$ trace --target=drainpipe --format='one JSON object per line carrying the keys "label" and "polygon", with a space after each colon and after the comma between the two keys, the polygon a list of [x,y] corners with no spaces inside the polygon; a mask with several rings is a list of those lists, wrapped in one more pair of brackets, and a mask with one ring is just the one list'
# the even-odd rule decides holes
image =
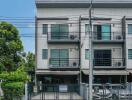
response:
{"label": "drainpipe", "polygon": [[81,15],[79,18],[79,46],[78,44],[79,52],[79,70],[80,71],[79,74],[80,72],[79,76],[80,74],[80,79],[79,80],[81,85],[82,81],[82,77],[81,64]]}

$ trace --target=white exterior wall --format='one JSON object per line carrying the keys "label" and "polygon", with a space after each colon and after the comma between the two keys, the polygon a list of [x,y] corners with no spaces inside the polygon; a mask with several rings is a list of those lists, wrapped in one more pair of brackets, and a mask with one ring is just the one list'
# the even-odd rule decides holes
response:
{"label": "white exterior wall", "polygon": [[[42,60],[42,49],[46,49],[55,48],[57,47],[54,45],[47,45],[47,36],[42,35],[42,24],[49,24],[49,27],[50,27],[50,24],[56,24],[65,23],[69,23],[70,26],[69,31],[75,31],[75,33],[79,29],[77,24],[74,24],[70,25],[70,23],[78,23],[80,14],[82,18],[83,17],[88,17],[88,8],[38,8],[37,11],[37,17],[40,18],[46,18],[51,17],[51,18],[55,17],[64,18],[70,18],[68,21],[64,20],[55,20],[39,21],[38,24],[41,27],[39,28],[38,29],[38,36],[40,37],[42,36],[46,37],[46,38],[39,38],[38,41],[37,47],[38,49],[37,61],[38,63],[37,67],[40,68],[48,68],[48,59],[46,60]],[[111,26],[112,32],[119,33],[121,33],[121,18],[124,16],[128,17],[132,17],[132,8],[96,8],[92,11],[92,15],[96,17],[105,18],[114,18],[110,21],[103,21],[99,20],[93,21],[93,24],[100,24],[107,23],[111,23]],[[89,45],[88,34],[85,38],[85,24],[86,24],[89,22],[85,20],[86,21],[82,21],[81,28],[82,33],[81,34],[81,46],[82,44],[81,51],[81,67],[88,70],[89,60],[85,60],[85,49],[89,49]],[[130,60],[128,60],[128,51],[127,49],[132,49],[132,35],[125,34],[127,38],[126,43],[127,68],[132,69],[132,61]],[[94,48],[101,49],[107,49],[118,48],[122,48],[122,46],[120,45],[111,45],[107,44],[109,45],[104,45],[100,46],[98,45],[94,46]],[[59,48],[66,48],[75,47],[75,49],[77,45],[76,45],[70,44],[72,45],[58,45]],[[112,53],[112,57],[115,55],[117,56],[118,55],[122,57],[123,56],[119,54],[121,53],[117,53],[113,54]],[[73,54],[73,57],[78,55],[74,54],[76,55]],[[128,23],[132,23],[132,22],[126,22]],[[50,32],[50,28],[49,28],[49,32]],[[122,52],[122,49],[121,50]]]}
{"label": "white exterior wall", "polygon": [[[43,34],[43,24],[48,24],[48,31],[49,35],[51,31],[50,27],[51,29],[51,24],[61,24],[65,23],[63,24],[68,23],[70,25],[69,23],[71,23],[71,21],[67,21],[65,20],[61,21],[59,20],[55,20],[53,21],[50,20],[46,21],[38,21],[37,32],[37,69],[48,69],[49,67],[50,51],[52,49],[69,49],[69,58],[74,58],[72,59],[77,58],[78,60],[79,56],[79,50],[78,45],[74,44],[70,45],[72,44],[56,44],[58,45],[52,44],[48,44],[47,39],[47,35],[45,34]],[[69,28],[70,33],[71,32],[76,32],[73,34],[78,34],[78,25],[74,24],[73,24],[72,24]],[[48,49],[48,59],[42,59],[42,49]],[[73,23],[76,21],[74,21],[72,20]]]}
{"label": "white exterior wall", "polygon": [[132,69],[132,59],[128,59],[128,49],[132,49],[132,34],[128,34],[128,30],[127,27],[128,29],[128,24],[132,24],[132,21],[127,21],[126,24],[126,40],[127,38],[126,43],[126,53],[127,63],[126,61],[127,67],[128,69]]}

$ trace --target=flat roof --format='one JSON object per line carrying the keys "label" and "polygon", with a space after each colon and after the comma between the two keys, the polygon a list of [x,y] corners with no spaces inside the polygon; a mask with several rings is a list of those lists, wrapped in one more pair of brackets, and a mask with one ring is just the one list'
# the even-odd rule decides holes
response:
{"label": "flat roof", "polygon": [[[36,0],[36,6],[39,8],[43,7],[44,8],[88,8],[90,6],[91,0]],[[96,8],[132,8],[132,0],[93,0],[93,7]]]}

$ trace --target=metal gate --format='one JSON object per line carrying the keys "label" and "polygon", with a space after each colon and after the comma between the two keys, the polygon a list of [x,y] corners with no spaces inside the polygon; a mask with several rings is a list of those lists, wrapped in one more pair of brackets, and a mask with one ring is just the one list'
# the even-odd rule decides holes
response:
{"label": "metal gate", "polygon": [[33,84],[29,84],[28,89],[28,100],[83,100],[83,98],[79,95],[80,87],[78,84],[44,84],[37,86],[37,90],[38,88],[37,92],[34,92],[33,89],[34,84],[33,86]]}

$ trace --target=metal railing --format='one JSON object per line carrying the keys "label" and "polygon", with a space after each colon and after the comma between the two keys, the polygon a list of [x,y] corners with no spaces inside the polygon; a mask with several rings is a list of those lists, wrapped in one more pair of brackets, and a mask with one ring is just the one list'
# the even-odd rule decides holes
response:
{"label": "metal railing", "polygon": [[116,68],[125,67],[125,59],[121,58],[111,58],[113,59],[105,58],[94,58],[94,66],[99,66],[97,67],[102,66],[106,66],[104,67],[109,66],[113,68]]}
{"label": "metal railing", "polygon": [[49,61],[49,67],[52,68],[79,68],[80,64],[80,62],[79,58],[50,58]]}
{"label": "metal railing", "polygon": [[[57,33],[57,34],[53,34],[52,36],[52,34],[48,34],[47,37],[48,41],[79,41],[80,40],[79,37],[79,33],[74,34],[76,33]],[[60,35],[56,35],[58,34],[59,34]],[[64,35],[65,34],[67,35]]]}
{"label": "metal railing", "polygon": [[[124,39],[123,35],[118,33],[116,33],[112,32],[114,33],[109,33],[109,35],[106,34],[106,36],[99,36],[98,33],[94,33],[93,36],[93,40],[97,40],[106,41],[123,41]],[[105,33],[106,33],[106,32],[105,31]],[[102,32],[102,34],[103,34],[103,33]]]}

